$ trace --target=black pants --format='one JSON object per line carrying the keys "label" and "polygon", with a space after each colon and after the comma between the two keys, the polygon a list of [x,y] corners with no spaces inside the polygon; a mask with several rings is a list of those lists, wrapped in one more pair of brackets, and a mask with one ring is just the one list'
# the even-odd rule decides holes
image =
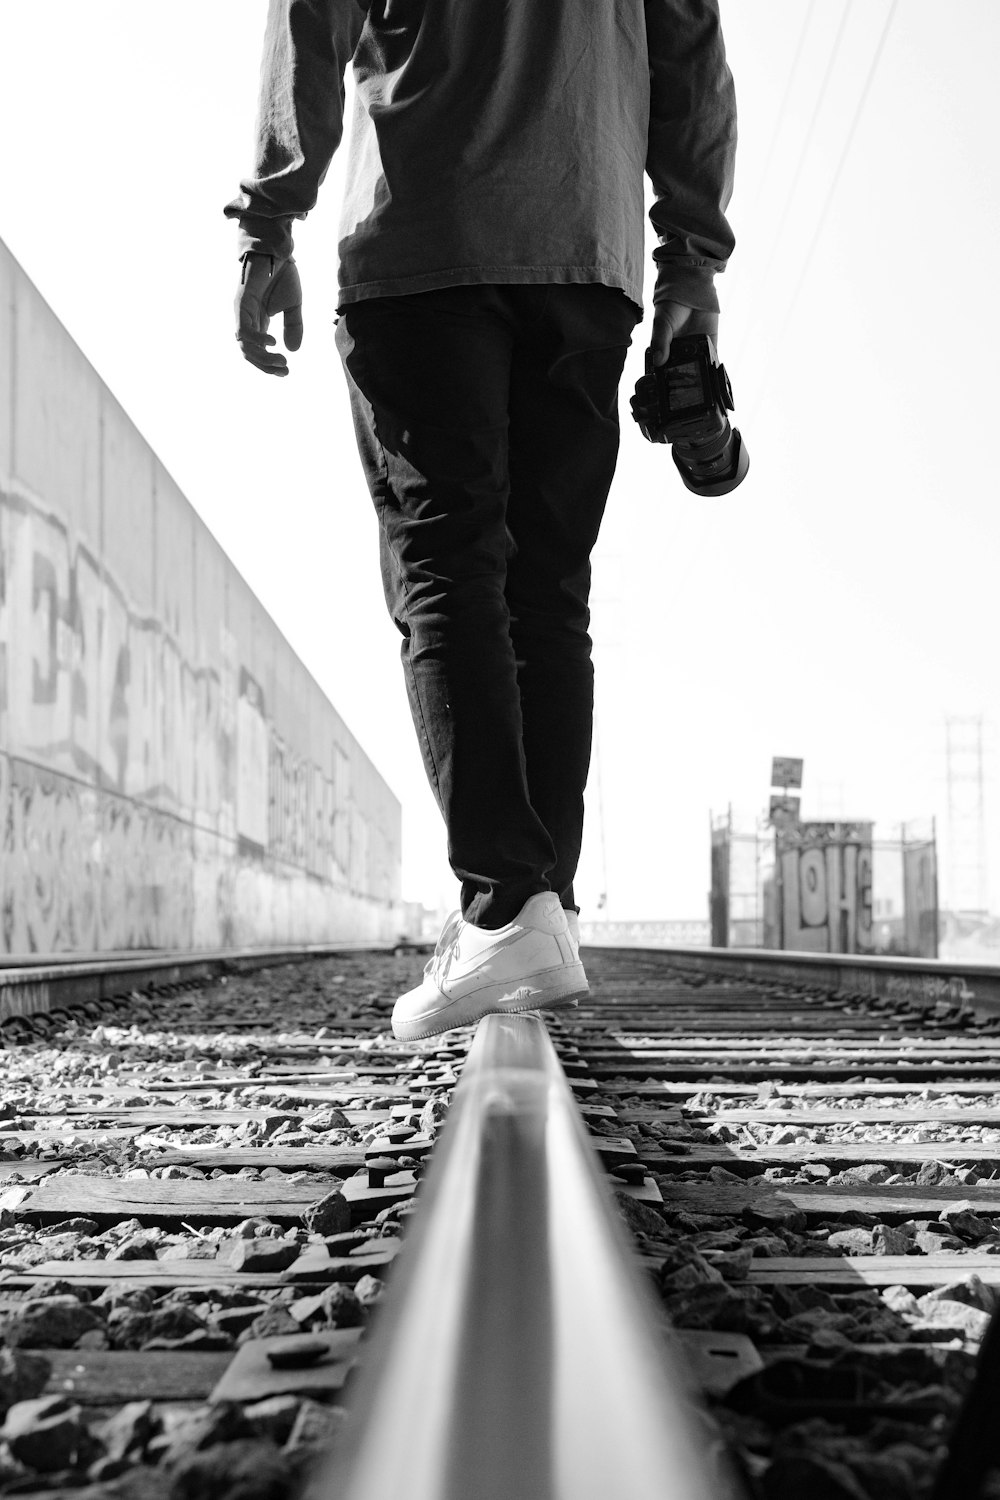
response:
{"label": "black pants", "polygon": [[349,304],[341,316],[336,336],[348,379],[360,453],[380,522],[381,569],[388,608],[403,638],[402,658],[413,719],[430,781],[445,819],[450,863],[462,884],[461,905],[466,919],[488,929],[510,921],[531,895],[552,888],[570,908],[582,837],[583,799],[591,751],[593,684],[588,604],[590,563],[618,453],[618,383],[638,311],[622,293],[603,285],[472,285]]}

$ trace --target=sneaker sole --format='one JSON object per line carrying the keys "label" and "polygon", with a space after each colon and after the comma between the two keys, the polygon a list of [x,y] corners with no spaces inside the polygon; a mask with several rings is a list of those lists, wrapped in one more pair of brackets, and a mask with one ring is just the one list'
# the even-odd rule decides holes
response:
{"label": "sneaker sole", "polygon": [[419,1019],[392,1025],[393,1035],[400,1041],[420,1040],[459,1027],[475,1024],[489,1014],[516,1014],[543,1009],[575,1008],[578,999],[589,994],[589,987],[581,964],[574,964],[564,978],[546,988],[524,982],[512,990],[508,986],[494,985],[450,1001],[441,996],[442,1004],[440,1008]]}

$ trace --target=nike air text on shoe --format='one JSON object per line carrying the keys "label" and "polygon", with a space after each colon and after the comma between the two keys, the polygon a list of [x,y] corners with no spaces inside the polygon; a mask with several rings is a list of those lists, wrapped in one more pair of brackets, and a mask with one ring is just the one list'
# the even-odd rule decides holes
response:
{"label": "nike air text on shoe", "polygon": [[420,985],[397,1000],[392,1017],[393,1034],[400,1040],[415,1040],[474,1023],[486,1015],[575,1005],[577,996],[588,993],[587,981],[577,950],[570,937],[566,916],[555,893],[544,893],[531,897],[514,920],[497,930],[484,930],[455,917],[449,918]]}

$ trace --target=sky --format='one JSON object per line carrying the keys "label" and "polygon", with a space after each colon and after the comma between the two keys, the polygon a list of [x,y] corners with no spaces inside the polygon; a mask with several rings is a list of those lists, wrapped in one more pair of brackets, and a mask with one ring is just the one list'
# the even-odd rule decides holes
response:
{"label": "sky", "polygon": [[[741,122],[736,191],[729,211],[738,246],[720,287],[720,352],[729,369],[752,468],[731,496],[706,501],[684,491],[665,448],[647,445],[630,420],[627,399],[642,368],[643,326],[637,330],[622,386],[622,453],[593,570],[598,739],[578,893],[584,915],[647,919],[705,917],[711,812],[752,820],[767,803],[772,755],[804,758],[804,816],[937,820],[943,846],[942,897],[949,899],[945,716],[984,720],[990,906],[1000,911],[1000,676],[996,664],[1000,507],[991,433],[998,399],[1000,183],[995,160],[995,59],[1000,53],[1000,5],[982,0],[721,0]],[[295,233],[305,293],[305,341],[287,381],[268,379],[241,360],[233,336],[236,231],[220,212],[249,166],[266,0],[173,0],[168,7],[109,0],[0,0],[0,132],[7,143],[0,208],[1,236],[118,398],[403,802],[404,895],[436,907],[456,902],[439,816],[424,781],[378,575],[376,527],[353,442],[344,383],[333,343],[338,217],[346,150],[336,158],[316,209]]]}

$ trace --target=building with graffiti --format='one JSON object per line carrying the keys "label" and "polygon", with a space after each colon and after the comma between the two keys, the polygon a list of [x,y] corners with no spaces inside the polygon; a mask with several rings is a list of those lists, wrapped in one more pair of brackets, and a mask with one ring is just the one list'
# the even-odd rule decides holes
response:
{"label": "building with graffiti", "polygon": [[17,955],[152,948],[204,949],[396,935],[400,919],[401,811],[396,798],[162,465],[5,247],[0,243],[0,954]]}
{"label": "building with graffiti", "polygon": [[817,953],[890,954],[915,957],[937,957],[939,925],[936,844],[933,819],[887,827],[868,821],[799,821],[797,817],[774,820],[770,811],[752,819],[737,820],[731,811],[712,819],[710,917],[713,946],[758,947]]}

